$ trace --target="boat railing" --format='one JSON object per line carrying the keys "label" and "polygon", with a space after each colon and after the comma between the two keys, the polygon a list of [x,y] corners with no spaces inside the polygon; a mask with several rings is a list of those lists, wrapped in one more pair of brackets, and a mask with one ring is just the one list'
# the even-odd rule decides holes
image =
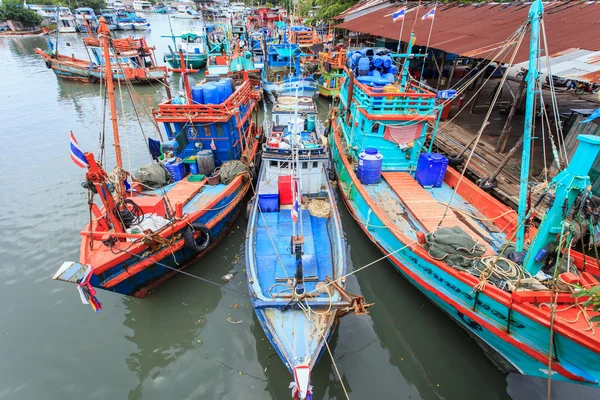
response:
{"label": "boat railing", "polygon": [[252,89],[248,81],[244,81],[241,85],[230,97],[220,104],[174,104],[171,99],[158,105],[158,109],[152,110],[156,120],[165,119],[182,118],[186,120],[205,121],[209,122],[226,121],[230,119],[240,108],[252,98]]}
{"label": "boat railing", "polygon": [[[355,79],[354,80],[353,100],[357,102],[357,108],[361,109],[368,114],[392,114],[405,116],[409,115],[433,116],[434,110],[436,106],[435,98],[435,94],[424,90],[415,86],[408,85],[405,90],[401,92],[398,86],[391,84],[386,86],[376,87],[372,87],[362,83]],[[347,97],[348,90],[346,84],[340,96]]]}
{"label": "boat railing", "polygon": [[343,52],[339,51],[337,52],[323,52],[319,53],[319,57],[320,61],[324,64],[328,62],[332,69],[344,69],[344,60],[345,58]]}

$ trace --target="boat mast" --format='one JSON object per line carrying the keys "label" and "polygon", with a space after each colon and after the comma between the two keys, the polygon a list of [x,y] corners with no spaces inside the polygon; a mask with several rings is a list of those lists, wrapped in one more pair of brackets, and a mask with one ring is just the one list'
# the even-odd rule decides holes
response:
{"label": "boat mast", "polygon": [[[100,17],[99,20],[98,35],[102,43],[104,52],[105,68],[105,77],[111,113],[111,120],[113,129],[115,153],[116,153],[116,160],[117,168],[122,169],[122,158],[119,134],[117,120],[117,114],[114,93],[114,86],[112,74],[112,69],[110,59],[110,52],[109,48],[110,32],[108,28],[104,17]],[[118,56],[115,51],[115,57],[117,63],[118,61]]]}
{"label": "boat mast", "polygon": [[56,29],[55,50],[55,54],[58,59],[58,53],[59,35],[59,26],[60,16],[59,12],[60,8],[58,5],[56,8]]}
{"label": "boat mast", "polygon": [[301,209],[302,203],[301,177],[300,172],[299,149],[300,137],[297,138],[296,127],[298,116],[298,86],[296,86],[295,101],[295,110],[293,120],[289,125],[292,130],[291,134],[292,140],[291,148],[292,150],[292,157],[291,165],[293,165],[292,174],[292,188],[293,196],[292,213],[296,212],[298,222],[293,220],[293,230],[291,244],[293,253],[296,257],[296,270],[293,284],[296,295],[300,296],[304,295],[304,290],[303,267],[302,260],[304,239]]}
{"label": "boat mast", "polygon": [[524,245],[525,225],[525,221],[528,212],[527,207],[528,187],[530,170],[531,142],[533,122],[536,82],[538,78],[537,63],[539,55],[540,23],[544,11],[543,5],[541,0],[535,0],[532,4],[529,11],[529,17],[531,29],[530,38],[530,50],[528,69],[526,80],[527,89],[526,94],[526,111],[523,136],[522,159],[520,179],[519,201],[518,212],[518,228],[516,238],[516,252],[523,251]]}

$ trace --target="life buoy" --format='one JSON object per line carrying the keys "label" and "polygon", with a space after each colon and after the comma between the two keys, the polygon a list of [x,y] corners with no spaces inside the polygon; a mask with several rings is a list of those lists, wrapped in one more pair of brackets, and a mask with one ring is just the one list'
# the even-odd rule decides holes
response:
{"label": "life buoy", "polygon": [[90,75],[88,78],[88,82],[91,83],[96,83],[97,79],[94,75]]}
{"label": "life buoy", "polygon": [[[210,243],[211,236],[210,231],[205,225],[199,223],[195,223],[190,226],[186,227],[183,233],[184,243],[186,247],[198,253],[202,252],[207,249]],[[198,238],[194,238],[194,232],[200,232],[200,236]]]}
{"label": "life buoy", "polygon": [[51,62],[49,60],[45,60],[45,64],[48,69],[51,69],[52,65],[51,67]]}

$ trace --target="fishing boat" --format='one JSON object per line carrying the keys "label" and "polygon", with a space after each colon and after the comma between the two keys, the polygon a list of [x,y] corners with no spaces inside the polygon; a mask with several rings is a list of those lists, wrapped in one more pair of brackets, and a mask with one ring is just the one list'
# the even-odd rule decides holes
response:
{"label": "fishing boat", "polygon": [[151,2],[142,0],[134,0],[133,5],[133,9],[136,13],[137,12],[149,13],[153,11],[153,7]]}
{"label": "fishing boat", "polygon": [[339,96],[341,85],[341,78],[343,73],[344,63],[344,54],[341,48],[333,51],[324,51],[319,53],[319,77],[317,81],[317,87],[320,95],[329,98],[334,98]]}
{"label": "fishing boat", "polygon": [[58,7],[57,28],[60,33],[73,33],[77,31],[77,25],[75,17],[71,11],[68,7]]}
{"label": "fishing boat", "polygon": [[101,16],[104,17],[107,26],[109,30],[113,31],[118,29],[117,16],[117,10],[111,7],[108,8],[100,10]]}
{"label": "fishing boat", "polygon": [[[111,39],[111,53],[112,63],[118,67],[111,75],[112,79],[123,81],[127,80],[136,83],[164,82],[168,74],[165,67],[156,65],[153,47],[148,46],[144,38],[137,39],[129,38]],[[94,36],[83,39],[84,44],[89,51],[90,60],[79,59],[72,55],[64,55],[60,53],[57,46],[51,41],[50,36],[46,35],[49,50],[35,49],[35,52],[43,58],[47,68],[52,70],[57,77],[85,82],[94,83],[101,82],[106,75],[105,60],[101,41]],[[108,29],[105,19],[101,17],[105,27]]]}
{"label": "fishing boat", "polygon": [[178,6],[176,12],[172,14],[172,18],[183,19],[200,19],[202,18],[201,14],[200,14],[194,10],[189,6]]}
{"label": "fishing boat", "polygon": [[88,7],[81,7],[74,10],[73,13],[75,17],[78,31],[83,33],[87,33],[91,30],[96,32],[98,25],[98,19],[93,9]]}
{"label": "fishing boat", "polygon": [[306,96],[313,97],[318,95],[316,83],[312,75],[305,75],[302,70],[300,65],[302,57],[306,55],[301,50],[298,45],[286,43],[282,44],[266,44],[266,56],[261,78],[263,89],[270,100],[274,103],[278,95],[293,95],[297,89],[300,96]]}
{"label": "fishing boat", "polygon": [[[158,105],[153,114],[157,122],[163,123],[169,140],[148,138],[148,147],[153,161],[133,174],[123,169],[113,78],[110,50],[113,40],[102,18],[99,33],[107,67],[105,78],[113,132],[116,161],[116,169],[108,173],[92,153],[81,150],[71,133],[71,155],[76,164],[86,169],[85,186],[88,190],[90,222],[81,232],[80,262],[65,262],[56,273],[53,279],[76,283],[84,302],[89,303],[97,309],[96,288],[132,296],[143,297],[153,288],[214,248],[230,227],[240,210],[243,199],[250,186],[249,174],[257,152],[260,132],[256,128],[251,117],[256,104],[248,83],[243,83],[232,92],[230,82],[224,80],[215,93],[214,87],[205,87],[207,104],[198,98],[198,89],[190,87],[185,69],[181,70],[185,84],[185,93]],[[191,158],[194,162],[189,163],[189,174],[185,167]]]}
{"label": "fishing boat", "polygon": [[[514,49],[530,32],[530,54],[528,70],[519,209],[516,213],[449,166],[442,155],[431,153],[431,145],[426,146],[426,139],[435,142],[437,119],[443,106],[435,103],[436,94],[423,87],[408,75],[413,40],[411,36],[406,54],[397,55],[404,65],[396,83],[377,85],[379,77],[357,76],[349,66],[345,68],[339,106],[331,120],[330,150],[341,194],[349,210],[366,234],[404,277],[459,324],[503,368],[527,375],[597,386],[600,380],[600,338],[589,320],[600,314],[585,304],[578,286],[598,290],[600,273],[597,260],[571,248],[574,226],[585,220],[594,231],[598,227],[588,212],[592,207],[588,173],[600,150],[600,138],[593,136],[579,135],[579,145],[567,166],[541,188],[539,200],[530,202],[529,170],[535,97],[539,86],[537,68],[543,7],[540,0],[531,3],[528,19],[507,43]],[[546,201],[549,206],[538,227],[532,226],[532,217]],[[427,139],[427,123],[433,127],[431,138]]]}
{"label": "fishing boat", "polygon": [[359,314],[367,312],[362,297],[351,296],[345,291],[342,279],[346,272],[345,241],[335,196],[326,174],[329,161],[324,130],[316,120],[316,105],[311,97],[281,96],[273,107],[271,124],[265,126],[266,142],[263,146],[262,161],[255,194],[251,203],[246,238],[246,267],[249,290],[257,317],[268,339],[293,377],[291,385],[294,399],[312,398],[311,373],[334,330],[340,317],[351,310]]}
{"label": "fishing boat", "polygon": [[181,68],[179,51],[183,51],[183,56],[186,67],[192,69],[199,69],[206,65],[209,50],[206,32],[206,28],[202,26],[183,33],[179,36],[164,36],[172,39],[174,49],[169,45],[169,52],[165,54],[163,60],[174,68]]}

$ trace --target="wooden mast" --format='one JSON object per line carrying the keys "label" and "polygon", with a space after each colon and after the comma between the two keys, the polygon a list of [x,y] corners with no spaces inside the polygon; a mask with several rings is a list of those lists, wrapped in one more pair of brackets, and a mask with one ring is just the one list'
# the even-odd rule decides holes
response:
{"label": "wooden mast", "polygon": [[[122,169],[122,165],[123,167],[119,133],[117,121],[117,114],[114,93],[114,86],[112,74],[112,69],[110,59],[110,52],[109,48],[110,32],[108,28],[104,17],[100,17],[99,20],[98,35],[102,42],[104,54],[105,68],[105,77],[111,113],[111,120],[113,129],[115,153],[116,153],[116,160],[117,168]],[[117,54],[115,53],[116,58],[118,63]]]}

